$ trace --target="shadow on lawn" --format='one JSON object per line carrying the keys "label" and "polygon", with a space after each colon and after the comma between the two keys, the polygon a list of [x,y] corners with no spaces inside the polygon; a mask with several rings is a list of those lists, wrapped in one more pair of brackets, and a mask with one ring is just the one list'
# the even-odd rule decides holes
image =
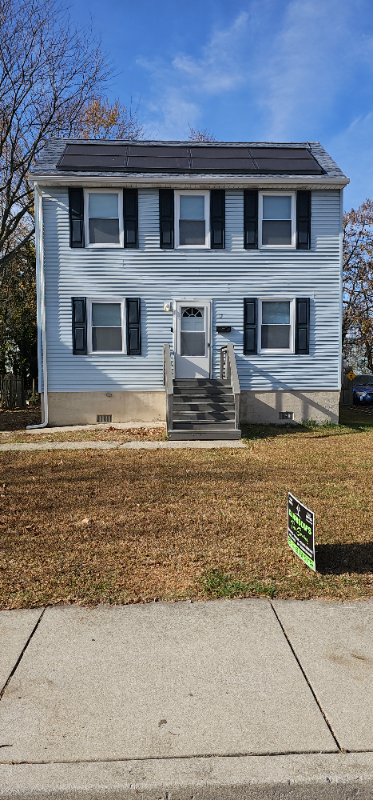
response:
{"label": "shadow on lawn", "polygon": [[294,434],[302,434],[311,432],[320,434],[313,437],[315,438],[326,438],[326,436],[344,436],[356,433],[363,433],[367,431],[367,428],[372,428],[372,423],[353,422],[340,424],[328,423],[320,424],[314,423],[277,425],[271,424],[242,424],[242,438],[247,441],[271,439],[291,433]]}
{"label": "shadow on lawn", "polygon": [[373,572],[373,541],[364,543],[340,544],[341,543],[320,545],[316,546],[316,560],[317,572],[323,574],[368,573]]}

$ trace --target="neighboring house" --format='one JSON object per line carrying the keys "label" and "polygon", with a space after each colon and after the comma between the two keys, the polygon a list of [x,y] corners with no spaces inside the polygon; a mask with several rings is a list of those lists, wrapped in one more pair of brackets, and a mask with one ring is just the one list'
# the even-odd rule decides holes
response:
{"label": "neighboring house", "polygon": [[46,412],[50,424],[92,423],[107,418],[114,422],[164,420],[176,438],[238,436],[239,422],[280,423],[287,420],[337,421],[341,378],[342,236],[342,191],[348,180],[319,143],[215,143],[49,140],[31,175],[36,191],[40,392],[47,388]]}

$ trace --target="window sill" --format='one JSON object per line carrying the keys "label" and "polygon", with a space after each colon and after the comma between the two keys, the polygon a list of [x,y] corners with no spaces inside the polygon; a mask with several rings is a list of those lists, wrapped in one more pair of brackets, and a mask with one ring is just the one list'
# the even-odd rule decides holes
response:
{"label": "window sill", "polygon": [[122,355],[126,355],[126,352],[122,351],[87,351],[87,355],[116,355],[120,356]]}
{"label": "window sill", "polygon": [[265,349],[267,350],[260,350],[258,351],[258,355],[284,355],[295,354],[295,351],[292,349],[277,349],[271,350]]}
{"label": "window sill", "polygon": [[125,249],[123,245],[121,244],[100,243],[98,244],[87,244],[84,249]]}
{"label": "window sill", "polygon": [[278,250],[276,249],[285,250],[295,250],[297,249],[295,245],[259,245],[258,249],[261,250]]}

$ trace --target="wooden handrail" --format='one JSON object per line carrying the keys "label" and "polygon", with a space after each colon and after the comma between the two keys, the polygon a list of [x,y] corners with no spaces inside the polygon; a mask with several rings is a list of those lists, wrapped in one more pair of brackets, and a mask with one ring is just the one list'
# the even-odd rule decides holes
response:
{"label": "wooden handrail", "polygon": [[172,428],[173,397],[173,379],[170,346],[169,344],[163,344],[163,376],[166,394],[166,434],[168,435]]}
{"label": "wooden handrail", "polygon": [[220,357],[220,378],[230,380],[232,391],[234,395],[235,405],[235,428],[239,430],[240,424],[240,386],[235,355],[234,347],[233,343],[230,342],[221,348]]}

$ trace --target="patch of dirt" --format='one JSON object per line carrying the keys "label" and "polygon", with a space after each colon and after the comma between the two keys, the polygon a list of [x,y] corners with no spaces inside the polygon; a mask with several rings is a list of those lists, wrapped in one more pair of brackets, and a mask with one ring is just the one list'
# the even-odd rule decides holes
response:
{"label": "patch of dirt", "polygon": [[30,409],[22,409],[8,410],[0,408],[0,432],[7,431],[25,431],[26,426],[38,424],[41,422],[41,413],[40,408]]}

